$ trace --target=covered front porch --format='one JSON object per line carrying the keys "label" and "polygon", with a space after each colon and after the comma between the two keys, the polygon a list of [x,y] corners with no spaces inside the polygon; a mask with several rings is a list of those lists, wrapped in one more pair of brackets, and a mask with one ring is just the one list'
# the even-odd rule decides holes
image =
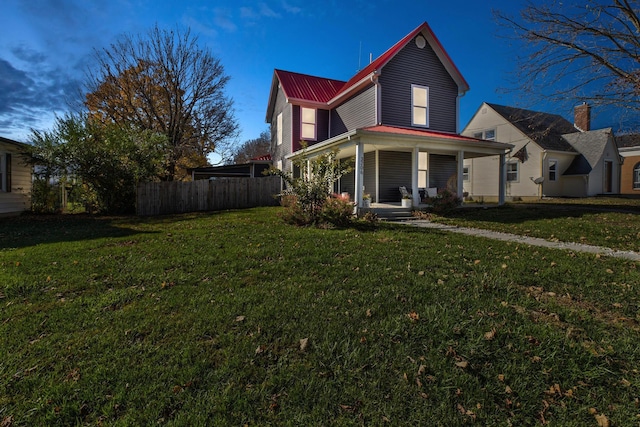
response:
{"label": "covered front porch", "polygon": [[[399,187],[405,187],[410,194],[413,206],[419,206],[422,201],[422,196],[446,188],[463,198],[464,159],[487,156],[500,156],[499,204],[503,204],[505,196],[506,170],[505,156],[513,145],[465,137],[460,135],[386,126],[374,126],[352,131],[306,148],[305,154],[309,160],[316,156],[335,149],[339,150],[337,157],[344,160],[350,159],[355,160],[353,172],[342,177],[336,191],[349,193],[353,198],[359,211],[365,207],[365,198],[376,204],[401,202],[402,195]],[[290,160],[300,156],[303,152],[297,152],[290,155]]]}

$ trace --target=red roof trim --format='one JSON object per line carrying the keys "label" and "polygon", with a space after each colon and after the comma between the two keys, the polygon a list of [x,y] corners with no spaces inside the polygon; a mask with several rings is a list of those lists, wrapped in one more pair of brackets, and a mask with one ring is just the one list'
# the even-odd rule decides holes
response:
{"label": "red roof trim", "polygon": [[412,136],[431,137],[461,141],[476,142],[484,142],[482,140],[457,134],[424,130],[420,130],[407,128],[397,127],[385,125],[379,125],[360,129],[363,131],[387,134],[395,134]]}

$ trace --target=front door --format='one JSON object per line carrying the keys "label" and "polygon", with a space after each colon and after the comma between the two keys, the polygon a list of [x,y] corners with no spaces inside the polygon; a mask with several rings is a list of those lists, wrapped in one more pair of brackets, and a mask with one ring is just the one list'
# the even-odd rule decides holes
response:
{"label": "front door", "polygon": [[613,162],[609,160],[605,160],[604,165],[604,192],[607,193],[612,193],[613,191]]}

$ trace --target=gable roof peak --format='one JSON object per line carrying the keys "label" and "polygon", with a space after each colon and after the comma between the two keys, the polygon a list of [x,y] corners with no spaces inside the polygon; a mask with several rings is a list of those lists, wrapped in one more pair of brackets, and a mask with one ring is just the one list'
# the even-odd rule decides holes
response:
{"label": "gable roof peak", "polygon": [[469,85],[453,62],[448,54],[426,21],[412,31],[388,49],[382,54],[350,78],[343,87],[336,95],[335,99],[339,98],[353,89],[359,87],[359,83],[378,72],[410,42],[421,33],[424,36],[426,41],[434,51],[439,59],[458,87],[458,90],[461,96],[469,90]]}

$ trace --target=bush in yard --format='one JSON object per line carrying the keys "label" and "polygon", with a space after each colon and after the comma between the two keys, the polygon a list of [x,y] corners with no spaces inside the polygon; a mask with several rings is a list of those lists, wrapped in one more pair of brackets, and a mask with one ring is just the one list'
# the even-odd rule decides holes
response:
{"label": "bush in yard", "polygon": [[430,199],[431,207],[431,211],[439,214],[448,212],[461,205],[462,201],[456,194],[448,189],[444,188],[438,192],[437,197]]}
{"label": "bush in yard", "polygon": [[[351,162],[340,162],[337,158],[338,151],[334,150],[311,158],[306,154],[306,148],[303,148],[302,154],[292,162],[299,169],[299,176],[294,176],[293,172],[286,172],[272,167],[268,173],[274,175],[280,176],[286,184],[286,188],[280,195],[285,211],[283,218],[290,223],[300,225],[319,224],[324,221],[323,214],[323,208],[330,198],[334,184],[345,174],[352,170]],[[330,210],[335,211],[337,207],[333,206]],[[334,213],[328,215],[335,219]]]}
{"label": "bush in yard", "polygon": [[353,216],[354,207],[354,203],[350,201],[348,197],[344,197],[340,195],[335,194],[329,197],[328,197],[324,204],[320,213],[321,221],[338,226],[345,226],[349,224]]}

